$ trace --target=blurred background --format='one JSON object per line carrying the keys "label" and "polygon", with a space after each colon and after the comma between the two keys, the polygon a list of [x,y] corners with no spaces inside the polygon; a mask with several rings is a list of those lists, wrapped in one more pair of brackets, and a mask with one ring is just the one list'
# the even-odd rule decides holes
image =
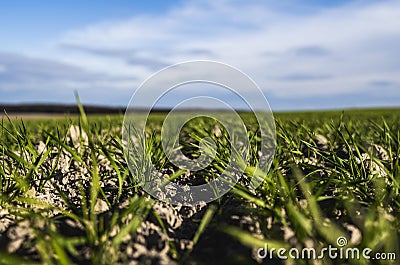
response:
{"label": "blurred background", "polygon": [[[400,1],[354,1],[334,0],[330,1],[292,0],[275,1],[217,0],[191,1],[135,1],[127,0],[105,1],[47,1],[13,0],[0,2],[0,104],[41,103],[75,104],[74,90],[78,92],[84,104],[120,107],[126,107],[135,89],[152,74],[169,65],[188,60],[213,60],[227,63],[244,71],[258,84],[268,99],[273,110],[303,110],[381,107],[400,107]],[[162,107],[173,107],[167,100]]]}

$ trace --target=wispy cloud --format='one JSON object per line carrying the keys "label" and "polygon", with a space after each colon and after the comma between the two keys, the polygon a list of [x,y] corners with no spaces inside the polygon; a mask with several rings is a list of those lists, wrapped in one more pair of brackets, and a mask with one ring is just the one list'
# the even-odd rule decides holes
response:
{"label": "wispy cloud", "polygon": [[331,53],[329,50],[317,45],[311,45],[309,46],[299,47],[294,50],[295,55],[297,56],[314,57],[318,57],[330,55]]}
{"label": "wispy cloud", "polygon": [[7,69],[4,65],[0,65],[0,74],[3,73],[4,73],[8,70]]}
{"label": "wispy cloud", "polygon": [[323,80],[331,78],[333,78],[331,75],[327,74],[319,74],[301,73],[293,73],[295,74],[291,74],[280,77],[279,80],[286,81],[295,82],[308,81],[319,80]]}
{"label": "wispy cloud", "polygon": [[[78,90],[89,100],[91,95],[104,95],[103,92],[110,91],[110,88],[117,89],[121,89],[125,90],[132,87],[132,84],[137,82],[133,77],[129,78],[111,76],[100,73],[94,73],[79,67],[62,63],[58,61],[40,59],[32,57],[14,54],[4,53],[0,53],[0,61],[2,64],[3,73],[0,72],[0,93],[3,95],[1,100],[8,100],[17,97],[19,101],[35,101],[39,102],[46,101],[66,101],[70,102],[73,98],[73,91]],[[96,96],[94,102],[101,103]]]}

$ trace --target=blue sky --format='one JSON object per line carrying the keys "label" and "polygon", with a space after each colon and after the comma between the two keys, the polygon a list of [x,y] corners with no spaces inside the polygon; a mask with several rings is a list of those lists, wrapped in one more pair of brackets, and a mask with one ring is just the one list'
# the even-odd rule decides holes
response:
{"label": "blue sky", "polygon": [[[400,106],[400,1],[319,1],[303,0],[264,1],[226,0],[177,1],[131,1],[127,0],[107,1],[40,1],[16,0],[12,1],[2,1],[0,9],[0,103],[40,102],[59,103],[71,103],[75,101],[73,92],[78,91],[84,103],[103,105],[126,106],[135,89],[150,75],[166,66],[188,60],[212,60],[227,63],[244,71],[260,86],[273,110],[290,110]],[[228,101],[233,97],[220,93]]]}

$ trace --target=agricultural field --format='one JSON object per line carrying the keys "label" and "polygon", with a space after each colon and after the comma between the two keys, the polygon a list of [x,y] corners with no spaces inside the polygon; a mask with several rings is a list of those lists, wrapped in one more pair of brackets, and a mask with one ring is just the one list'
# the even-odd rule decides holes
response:
{"label": "agricultural field", "polygon": [[[259,135],[257,123],[251,113],[240,113],[246,124],[251,149],[245,172],[233,189],[217,200],[192,206],[173,205],[155,200],[143,190],[128,168],[122,146],[122,115],[85,115],[44,119],[21,119],[2,117],[0,135],[0,264],[233,264],[399,264],[400,256],[400,109],[384,109],[289,113],[275,113],[276,137],[276,152],[269,172],[265,172],[265,181],[254,191],[245,186],[258,162]],[[197,172],[182,172],[165,158],[160,141],[160,130],[165,114],[151,114],[148,124],[148,140],[152,161],[165,177],[195,185],[217,178],[228,162],[229,138],[225,137],[223,127],[215,132],[215,121],[206,118],[187,123],[182,131],[182,152],[189,157],[198,157],[198,137],[210,136],[217,144],[217,156],[205,171]],[[359,249],[371,249],[368,253],[371,258],[330,258],[326,255],[318,260],[311,257],[281,259],[277,249],[315,249],[317,254],[327,246]],[[272,255],[264,255],[266,245],[269,250],[275,249]]]}

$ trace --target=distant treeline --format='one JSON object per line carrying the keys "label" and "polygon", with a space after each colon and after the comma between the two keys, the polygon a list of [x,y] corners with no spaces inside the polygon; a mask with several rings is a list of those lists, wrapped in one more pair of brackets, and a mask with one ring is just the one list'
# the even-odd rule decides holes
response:
{"label": "distant treeline", "polygon": [[[72,105],[50,104],[0,104],[0,110],[2,113],[7,112],[8,114],[17,113],[35,113],[56,114],[79,114],[79,109],[77,105]],[[100,106],[86,105],[84,107],[85,113],[90,114],[122,114],[125,112],[125,108],[121,107],[108,107]]]}
{"label": "distant treeline", "polygon": [[[56,104],[0,104],[0,115],[5,112],[9,114],[20,113],[27,113],[50,114],[80,114],[79,110],[78,105]],[[97,105],[83,105],[86,114],[124,114],[127,109],[124,107],[97,106]],[[167,113],[171,110],[167,108],[157,108],[150,111],[153,113]],[[144,112],[146,110],[139,108],[134,111]]]}
{"label": "distant treeline", "polygon": [[[23,113],[27,114],[31,113],[44,114],[80,114],[79,110],[78,105],[56,104],[0,104],[0,115],[5,112],[9,114],[18,113]],[[86,114],[124,114],[127,108],[123,107],[97,106],[97,105],[83,105]],[[167,113],[172,110],[168,108],[154,108],[150,110],[153,113]],[[186,109],[181,109],[177,111],[195,111],[197,112],[208,111],[207,109],[197,108],[190,108]],[[130,111],[139,112],[143,112],[148,111],[148,109],[140,108],[136,108],[134,109],[130,109]],[[219,109],[215,109],[215,111],[222,111]]]}

